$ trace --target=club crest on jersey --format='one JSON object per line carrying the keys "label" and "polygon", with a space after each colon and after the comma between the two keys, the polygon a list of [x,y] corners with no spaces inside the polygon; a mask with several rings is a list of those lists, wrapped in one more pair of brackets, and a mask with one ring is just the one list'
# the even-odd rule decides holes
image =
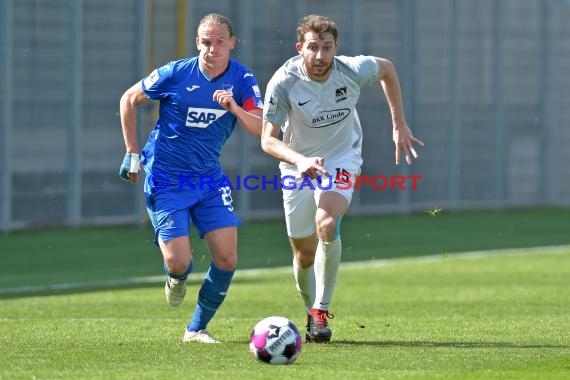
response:
{"label": "club crest on jersey", "polygon": [[312,124],[308,127],[315,128],[321,128],[328,127],[335,124],[340,122],[346,118],[350,114],[350,110],[346,108],[340,109],[329,111],[324,111],[320,113],[312,118]]}
{"label": "club crest on jersey", "polygon": [[347,87],[343,87],[341,88],[337,88],[335,92],[336,102],[339,102],[343,100],[347,99]]}
{"label": "club crest on jersey", "polygon": [[214,109],[204,108],[195,108],[189,107],[188,109],[186,121],[186,127],[206,128],[227,112],[227,110]]}
{"label": "club crest on jersey", "polygon": [[276,113],[277,106],[278,100],[277,96],[271,95],[270,94],[269,101],[269,105],[267,109],[266,113],[270,115]]}

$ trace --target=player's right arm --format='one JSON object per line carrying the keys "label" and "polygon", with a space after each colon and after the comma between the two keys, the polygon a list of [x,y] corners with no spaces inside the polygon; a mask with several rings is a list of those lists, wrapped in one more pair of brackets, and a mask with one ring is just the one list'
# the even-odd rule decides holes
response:
{"label": "player's right arm", "polygon": [[261,139],[261,147],[264,152],[277,159],[297,166],[298,173],[301,178],[307,176],[314,180],[319,174],[329,175],[328,171],[324,168],[324,159],[321,157],[306,157],[292,149],[279,139],[280,126],[267,120],[263,120]]}
{"label": "player's right arm", "polygon": [[[267,85],[264,103],[261,138],[261,147],[264,152],[273,157],[281,161],[296,165],[299,178],[307,176],[314,180],[320,173],[328,176],[329,174],[324,167],[324,159],[321,157],[307,157],[292,149],[285,143],[279,139],[281,125],[285,123],[291,106],[289,101],[287,89],[283,85],[284,72],[280,69],[274,75]],[[303,138],[301,135],[296,138]]]}
{"label": "player's right arm", "polygon": [[124,179],[132,182],[136,182],[138,176],[139,164],[139,155],[140,151],[138,143],[137,130],[137,106],[148,102],[148,97],[143,91],[140,82],[137,82],[124,93],[120,100],[120,117],[124,141],[126,149],[126,153],[119,171],[119,175]]}

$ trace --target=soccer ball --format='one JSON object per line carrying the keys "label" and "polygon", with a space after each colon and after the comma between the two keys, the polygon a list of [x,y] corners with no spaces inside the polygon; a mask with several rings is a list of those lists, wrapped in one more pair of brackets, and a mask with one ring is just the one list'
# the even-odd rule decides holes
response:
{"label": "soccer ball", "polygon": [[294,323],[285,317],[275,316],[270,316],[258,322],[251,333],[249,347],[251,352],[256,359],[269,364],[292,364],[297,358],[301,351],[302,345],[302,339],[298,329]]}

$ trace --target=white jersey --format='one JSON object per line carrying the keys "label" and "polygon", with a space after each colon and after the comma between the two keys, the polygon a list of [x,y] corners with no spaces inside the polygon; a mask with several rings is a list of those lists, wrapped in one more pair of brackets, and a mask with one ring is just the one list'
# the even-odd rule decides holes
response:
{"label": "white jersey", "polygon": [[[318,156],[324,158],[326,162],[340,162],[353,167],[360,167],[362,163],[361,153],[362,141],[362,132],[360,122],[355,107],[359,97],[361,87],[375,81],[379,81],[380,69],[375,58],[370,56],[358,56],[354,57],[336,56],[329,78],[323,82],[312,81],[305,73],[302,56],[297,56],[288,60],[273,76],[267,86],[263,116],[265,120],[281,126],[283,134],[283,141],[292,149],[308,157]],[[297,166],[283,162],[279,165],[283,175],[297,175]]]}

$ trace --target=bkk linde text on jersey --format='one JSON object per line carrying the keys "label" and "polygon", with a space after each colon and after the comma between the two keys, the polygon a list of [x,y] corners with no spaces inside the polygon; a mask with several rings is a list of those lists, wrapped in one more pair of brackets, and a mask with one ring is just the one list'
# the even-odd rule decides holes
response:
{"label": "bkk linde text on jersey", "polygon": [[345,119],[350,113],[350,109],[337,109],[339,110],[327,111],[320,114],[316,117],[312,119],[312,128],[319,128],[326,127],[339,122]]}

